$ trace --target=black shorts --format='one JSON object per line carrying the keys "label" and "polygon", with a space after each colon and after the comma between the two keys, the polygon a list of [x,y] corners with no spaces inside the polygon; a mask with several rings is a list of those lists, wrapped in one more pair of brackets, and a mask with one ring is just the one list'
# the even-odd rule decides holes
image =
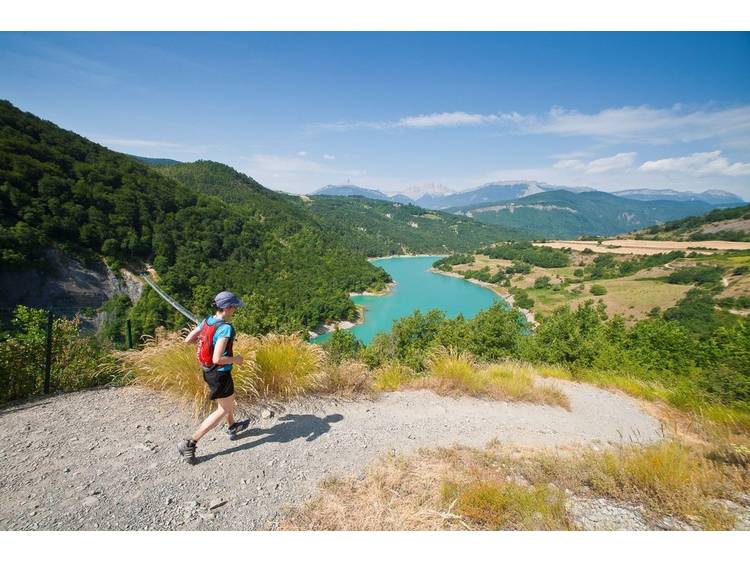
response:
{"label": "black shorts", "polygon": [[203,369],[203,378],[208,385],[210,390],[209,399],[214,400],[231,396],[234,394],[234,385],[231,372],[219,371],[216,368],[208,370]]}

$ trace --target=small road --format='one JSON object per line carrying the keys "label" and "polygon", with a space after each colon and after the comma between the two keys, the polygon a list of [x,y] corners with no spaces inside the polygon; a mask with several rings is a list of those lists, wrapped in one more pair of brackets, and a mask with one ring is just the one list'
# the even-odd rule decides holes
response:
{"label": "small road", "polygon": [[21,529],[71,530],[113,529],[165,530],[230,529],[245,530],[273,528],[284,506],[304,501],[314,493],[319,482],[331,476],[360,475],[375,456],[387,452],[459,444],[482,446],[492,439],[519,446],[552,447],[634,440],[645,443],[660,439],[660,425],[631,399],[586,385],[554,380],[569,396],[572,410],[546,406],[438,396],[428,391],[389,392],[374,400],[343,401],[320,397],[289,403],[271,419],[259,419],[235,442],[216,429],[198,445],[199,464],[189,467],[176,456],[177,439],[190,433],[195,424],[186,407],[163,395],[136,388],[102,388],[30,401],[0,408],[0,530]]}

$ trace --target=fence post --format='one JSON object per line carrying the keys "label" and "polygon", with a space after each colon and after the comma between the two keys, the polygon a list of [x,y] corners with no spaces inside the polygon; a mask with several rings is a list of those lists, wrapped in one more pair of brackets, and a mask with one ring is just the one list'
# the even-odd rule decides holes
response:
{"label": "fence post", "polygon": [[46,354],[45,361],[44,394],[49,394],[50,390],[51,367],[52,355],[52,343],[53,321],[53,313],[51,309],[48,312],[46,332]]}
{"label": "fence post", "polygon": [[132,337],[131,320],[127,318],[126,323],[126,329],[127,343],[128,349],[132,349],[133,346],[132,341]]}

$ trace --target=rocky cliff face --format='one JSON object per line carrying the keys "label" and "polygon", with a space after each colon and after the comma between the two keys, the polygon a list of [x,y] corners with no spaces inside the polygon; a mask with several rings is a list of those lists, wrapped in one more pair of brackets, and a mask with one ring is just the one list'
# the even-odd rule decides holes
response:
{"label": "rocky cliff face", "polygon": [[[20,304],[31,307],[51,309],[58,315],[71,317],[83,309],[96,309],[116,294],[126,293],[134,304],[139,299],[143,290],[142,284],[135,275],[123,269],[118,277],[103,261],[92,264],[85,264],[53,248],[49,248],[44,251],[45,267],[23,271],[0,271],[0,308],[9,310]],[[99,323],[96,316],[86,316],[84,323],[89,327],[97,327]]]}

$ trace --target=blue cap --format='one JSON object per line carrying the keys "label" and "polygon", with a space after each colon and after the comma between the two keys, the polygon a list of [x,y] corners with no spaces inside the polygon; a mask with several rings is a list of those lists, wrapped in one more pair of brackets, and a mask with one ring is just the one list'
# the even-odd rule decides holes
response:
{"label": "blue cap", "polygon": [[228,291],[223,291],[216,295],[214,299],[214,303],[216,307],[222,309],[226,308],[230,306],[240,307],[244,305],[244,304],[237,296],[232,293]]}

